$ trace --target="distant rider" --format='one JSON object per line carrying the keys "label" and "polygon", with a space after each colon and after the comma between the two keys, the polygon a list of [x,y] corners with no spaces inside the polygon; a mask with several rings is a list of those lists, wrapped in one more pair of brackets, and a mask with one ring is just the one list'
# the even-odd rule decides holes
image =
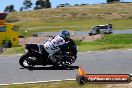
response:
{"label": "distant rider", "polygon": [[69,38],[70,40],[70,33],[68,31],[64,30],[62,31],[61,31],[59,35],[58,35],[52,39],[47,41],[44,45],[45,50],[49,53],[49,58],[54,62],[56,62],[56,60],[53,56],[54,54],[60,50],[61,50],[64,57],[64,60],[68,59],[67,58],[66,50],[67,44],[66,40],[67,41]]}

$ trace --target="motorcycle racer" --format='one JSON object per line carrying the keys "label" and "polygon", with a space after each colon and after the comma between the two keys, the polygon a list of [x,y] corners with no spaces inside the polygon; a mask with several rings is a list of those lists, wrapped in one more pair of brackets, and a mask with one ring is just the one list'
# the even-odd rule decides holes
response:
{"label": "motorcycle racer", "polygon": [[44,45],[45,50],[49,53],[49,58],[54,62],[56,62],[55,58],[53,56],[54,54],[60,50],[61,50],[64,57],[64,61],[65,60],[67,59],[66,50],[67,45],[67,41],[70,37],[70,33],[68,31],[64,30],[62,31],[61,31],[59,35],[56,36],[52,39],[47,41]]}
{"label": "motorcycle racer", "polygon": [[60,32],[60,34],[59,34],[55,37],[54,37],[51,39],[42,44],[26,44],[25,46],[26,52],[20,57],[19,62],[20,65],[25,68],[31,68],[37,65],[42,65],[44,66],[49,65],[53,65],[54,67],[63,66],[65,67],[70,65],[76,61],[77,57],[77,48],[75,42],[70,38],[70,34],[69,32],[64,30],[65,31]]}

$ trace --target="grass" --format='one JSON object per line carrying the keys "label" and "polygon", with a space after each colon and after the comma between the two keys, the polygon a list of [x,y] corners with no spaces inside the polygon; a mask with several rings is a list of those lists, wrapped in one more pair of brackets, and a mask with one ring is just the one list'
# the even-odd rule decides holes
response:
{"label": "grass", "polygon": [[13,48],[9,48],[5,49],[5,51],[1,54],[3,55],[7,55],[20,54],[24,53],[24,47],[11,47]]}
{"label": "grass", "polygon": [[[75,40],[76,45],[77,44],[79,52],[80,51],[101,51],[105,50],[120,49],[127,49],[132,48],[132,34],[119,34],[113,35],[114,34],[110,35],[104,35],[104,37],[102,39],[91,42],[84,42],[80,40]],[[14,48],[10,48],[6,49],[6,51],[2,54],[5,55],[14,54],[23,53],[24,51],[24,47],[12,47]]]}
{"label": "grass", "polygon": [[45,23],[47,22],[42,22],[38,21],[32,22],[26,23],[28,22],[21,23],[24,25],[20,26],[20,27],[19,31],[20,35],[25,35],[23,34],[25,30],[28,31],[28,35],[27,33],[28,36],[32,36],[33,33],[39,32],[43,32],[58,31],[64,29],[66,29],[76,31],[88,31],[95,25],[105,24],[109,23],[113,24],[113,29],[116,30],[132,29],[132,24],[131,26],[132,21],[131,19],[115,20],[106,20],[92,19],[88,20],[90,19],[77,19],[75,20],[63,22],[49,22]]}
{"label": "grass", "polygon": [[132,20],[132,6],[131,8],[132,3],[116,3],[114,4],[104,4],[92,5],[82,6],[67,8],[48,9],[44,9],[31,11],[19,12],[9,13],[8,18],[7,16],[7,21],[13,22],[17,25],[19,26],[19,32],[22,36],[23,35],[25,34],[23,33],[25,30],[30,32],[26,35],[28,36],[32,36],[33,33],[38,32],[53,31],[57,31],[63,29],[75,30],[84,31],[89,31],[92,27],[93,26],[101,24],[106,24],[110,23],[113,24],[113,29],[117,30],[132,29],[132,24],[131,26]]}
{"label": "grass", "polygon": [[117,49],[125,49],[132,48],[132,40],[131,42],[132,38],[132,34],[119,34],[117,35],[105,35],[102,39],[92,42],[86,42],[78,41],[76,42],[78,46],[80,52],[81,51],[89,51],[102,50]]}
{"label": "grass", "polygon": [[19,85],[14,85],[4,86],[0,86],[0,88],[104,88],[106,87],[102,84],[92,84],[80,85],[76,83],[78,82],[72,81],[65,81],[63,82],[58,82],[44,83],[33,84]]}
{"label": "grass", "polygon": [[[53,21],[54,19],[46,21],[37,21],[27,22],[29,23],[25,22],[24,22],[20,24],[18,24],[20,27],[31,31],[32,30],[38,30],[42,29],[41,30],[43,29],[43,31],[48,31],[45,29],[50,29],[50,31],[55,31],[53,30],[52,29],[68,28],[69,29],[75,30],[79,29],[83,31],[84,30],[88,30],[92,28],[90,27],[97,25],[110,23],[113,24],[114,29],[128,29],[132,28],[131,23],[132,23],[132,19],[126,19],[112,20],[96,19],[85,19],[87,18],[77,19],[77,18],[73,20],[66,21],[66,19],[64,22],[60,22],[63,20],[58,18],[56,22]],[[58,30],[54,30],[56,31]]]}

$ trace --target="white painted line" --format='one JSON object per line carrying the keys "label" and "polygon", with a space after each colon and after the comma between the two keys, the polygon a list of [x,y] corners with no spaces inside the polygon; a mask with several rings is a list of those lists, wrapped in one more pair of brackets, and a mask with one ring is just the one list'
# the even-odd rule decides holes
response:
{"label": "white painted line", "polygon": [[24,54],[17,54],[17,56],[22,56]]}
{"label": "white painted line", "polygon": [[19,85],[30,84],[43,83],[58,82],[67,81],[75,81],[77,79],[67,79],[63,80],[55,80],[43,81],[32,82],[28,82],[18,83],[4,84],[0,84],[0,86],[4,86],[13,85]]}
{"label": "white painted line", "polygon": [[49,80],[49,82],[59,82],[63,80],[61,80]]}
{"label": "white painted line", "polygon": [[65,79],[67,80],[63,80],[66,81],[75,81],[77,79]]}
{"label": "white painted line", "polygon": [[8,86],[10,84],[0,84],[0,86]]}
{"label": "white painted line", "polygon": [[11,84],[7,84],[10,85],[21,85],[26,83],[13,83]]}
{"label": "white painted line", "polygon": [[[30,84],[43,83],[58,82],[67,81],[75,81],[77,79],[66,79],[62,80],[55,80],[43,81],[32,82],[28,82],[18,83],[4,84],[0,84],[0,86],[4,86],[13,85],[19,85]],[[131,76],[132,76],[132,74],[128,74]]]}
{"label": "white painted line", "polygon": [[[22,56],[24,54],[17,54],[15,55],[0,55],[1,56]],[[105,52],[103,50],[101,51],[84,51],[87,53],[100,52]],[[106,50],[106,52],[110,52],[119,51],[126,51],[124,50]],[[125,50],[130,50],[131,52],[132,49],[127,49]],[[80,53],[85,53],[83,52],[77,52]]]}
{"label": "white painted line", "polygon": [[3,56],[22,56],[24,54],[16,54],[12,55],[0,55],[0,57]]}
{"label": "white painted line", "polygon": [[48,83],[50,81],[39,81],[36,83]]}
{"label": "white painted line", "polygon": [[95,52],[97,51],[86,51],[88,53]]}

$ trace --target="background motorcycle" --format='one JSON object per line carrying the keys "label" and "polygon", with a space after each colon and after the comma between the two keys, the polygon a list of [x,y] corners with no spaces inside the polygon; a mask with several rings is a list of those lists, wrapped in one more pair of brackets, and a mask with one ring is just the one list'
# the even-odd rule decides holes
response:
{"label": "background motorcycle", "polygon": [[48,65],[52,65],[56,67],[57,66],[68,66],[75,62],[77,57],[77,49],[76,45],[72,39],[69,39],[67,42],[67,47],[66,51],[68,59],[66,60],[64,60],[64,56],[62,55],[62,51],[60,51],[56,53],[53,55],[54,59],[54,61],[52,60],[48,57],[49,55],[45,50],[43,45],[35,44],[26,44],[25,49],[26,47],[26,53],[20,57],[19,62],[20,65],[25,68],[29,68],[34,66],[37,65],[41,65],[45,66]]}

